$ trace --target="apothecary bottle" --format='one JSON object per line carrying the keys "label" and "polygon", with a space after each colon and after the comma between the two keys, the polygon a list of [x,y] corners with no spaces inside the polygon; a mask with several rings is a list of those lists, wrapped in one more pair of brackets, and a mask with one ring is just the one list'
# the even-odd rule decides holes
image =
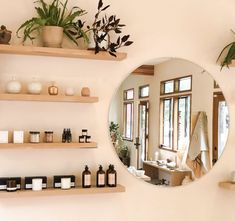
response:
{"label": "apothecary bottle", "polygon": [[96,181],[96,186],[99,187],[105,187],[105,171],[104,171],[102,166],[100,164],[99,169],[97,172]]}
{"label": "apothecary bottle", "polygon": [[85,188],[90,188],[91,186],[91,172],[90,172],[88,167],[86,164],[85,169],[82,174],[82,187]]}
{"label": "apothecary bottle", "polygon": [[108,171],[107,180],[108,178],[107,185],[110,187],[116,187],[117,185],[117,173],[115,169],[114,170],[114,165],[111,165],[110,169]]}

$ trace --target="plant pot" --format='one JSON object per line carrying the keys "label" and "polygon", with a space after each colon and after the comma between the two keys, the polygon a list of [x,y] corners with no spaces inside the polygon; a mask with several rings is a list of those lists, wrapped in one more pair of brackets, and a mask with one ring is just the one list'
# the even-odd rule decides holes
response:
{"label": "plant pot", "polygon": [[44,26],[42,29],[42,36],[43,46],[45,47],[60,48],[62,47],[63,35],[63,29],[62,27],[54,26]]}

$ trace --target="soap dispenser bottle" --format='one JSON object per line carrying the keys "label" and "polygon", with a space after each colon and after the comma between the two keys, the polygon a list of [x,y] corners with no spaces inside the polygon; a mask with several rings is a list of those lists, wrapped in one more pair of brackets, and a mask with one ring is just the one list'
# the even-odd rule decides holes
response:
{"label": "soap dispenser bottle", "polygon": [[117,185],[117,173],[115,169],[114,170],[114,165],[111,165],[110,170],[108,172],[108,186],[111,187],[116,187]]}
{"label": "soap dispenser bottle", "polygon": [[90,172],[88,167],[86,164],[85,169],[82,174],[82,187],[85,188],[90,188],[91,186],[91,172]]}
{"label": "soap dispenser bottle", "polygon": [[112,164],[111,166],[111,163],[106,171],[106,185],[108,185],[108,177],[109,171],[111,171]]}
{"label": "soap dispenser bottle", "polygon": [[99,187],[105,187],[105,173],[102,166],[100,164],[99,169],[97,172],[96,181],[96,186]]}

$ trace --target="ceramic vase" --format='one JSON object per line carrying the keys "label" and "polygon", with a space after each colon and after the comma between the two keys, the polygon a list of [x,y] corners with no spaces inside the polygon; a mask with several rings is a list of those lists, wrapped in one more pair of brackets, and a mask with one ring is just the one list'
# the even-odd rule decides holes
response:
{"label": "ceramic vase", "polygon": [[21,92],[22,86],[20,82],[15,79],[17,78],[13,77],[12,76],[12,80],[7,83],[6,88],[6,92],[9,93],[13,94],[17,94]]}
{"label": "ceramic vase", "polygon": [[28,93],[31,94],[40,94],[42,90],[42,85],[38,80],[34,78],[32,82],[31,82],[27,85]]}

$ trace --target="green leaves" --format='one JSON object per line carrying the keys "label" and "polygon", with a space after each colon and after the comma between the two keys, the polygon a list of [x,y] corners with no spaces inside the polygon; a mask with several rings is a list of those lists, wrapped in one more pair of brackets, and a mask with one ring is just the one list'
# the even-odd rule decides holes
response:
{"label": "green leaves", "polygon": [[23,30],[23,42],[27,40],[28,37],[31,40],[35,39],[34,32],[38,31],[44,26],[58,26],[63,28],[66,36],[73,42],[77,44],[76,38],[83,37],[85,41],[88,41],[88,38],[85,32],[81,30],[81,26],[77,25],[76,26],[77,18],[87,13],[83,10],[78,7],[74,7],[68,12],[67,9],[68,0],[65,0],[64,3],[60,0],[53,0],[51,4],[47,4],[44,0],[39,0],[34,3],[39,4],[35,8],[38,17],[35,17],[25,22],[21,25],[17,31],[17,35],[19,38],[19,31]]}
{"label": "green leaves", "polygon": [[218,57],[217,61],[218,63],[218,61],[222,56],[225,51],[228,50],[227,54],[221,63],[221,71],[225,65],[228,69],[229,67],[229,66],[231,63],[234,58],[235,60],[235,42],[233,42],[229,44],[224,47]]}

